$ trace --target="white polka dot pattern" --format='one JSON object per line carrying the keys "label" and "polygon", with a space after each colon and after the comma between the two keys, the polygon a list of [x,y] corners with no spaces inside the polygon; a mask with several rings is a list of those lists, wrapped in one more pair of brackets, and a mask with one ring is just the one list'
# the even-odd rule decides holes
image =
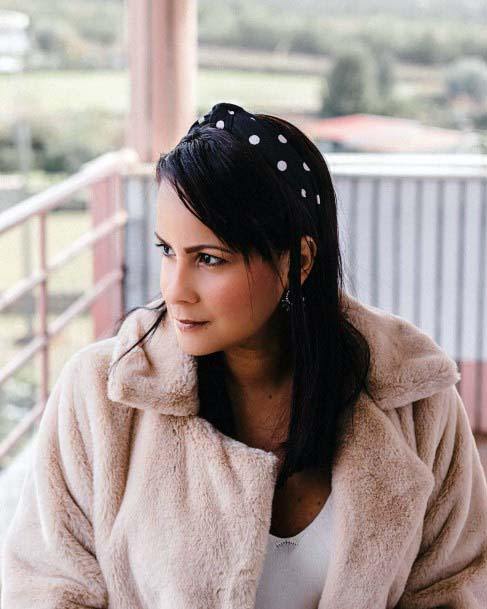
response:
{"label": "white polka dot pattern", "polygon": [[[301,157],[297,150],[284,134],[278,131],[275,126],[264,119],[258,120],[248,112],[238,105],[221,102],[213,106],[212,110],[197,120],[188,132],[189,134],[195,125],[200,125],[206,122],[215,126],[220,129],[226,129],[259,149],[266,160],[283,173],[287,182],[299,193],[303,199],[313,200],[313,196],[316,196],[316,204],[320,205],[320,194],[315,194],[317,189],[315,180],[308,164]],[[249,126],[250,119],[256,125]]]}

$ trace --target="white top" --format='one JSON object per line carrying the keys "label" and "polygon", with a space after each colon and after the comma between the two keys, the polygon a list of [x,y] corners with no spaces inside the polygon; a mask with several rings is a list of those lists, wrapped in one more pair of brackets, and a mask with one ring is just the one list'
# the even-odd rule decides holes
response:
{"label": "white top", "polygon": [[306,528],[295,536],[285,538],[277,537],[268,532],[268,542],[263,569],[257,589],[255,609],[317,609],[324,585],[331,551],[331,529],[332,507],[331,501],[332,491],[320,512]]}

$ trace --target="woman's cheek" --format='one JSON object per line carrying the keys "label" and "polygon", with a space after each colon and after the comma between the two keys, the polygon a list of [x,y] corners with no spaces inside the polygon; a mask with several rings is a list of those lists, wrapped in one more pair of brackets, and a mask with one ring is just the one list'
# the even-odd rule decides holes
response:
{"label": "woman's cheek", "polygon": [[272,274],[259,268],[252,271],[248,277],[245,271],[234,276],[217,286],[213,286],[212,292],[214,296],[212,309],[215,313],[215,317],[219,316],[221,320],[225,319],[230,322],[237,322],[241,327],[246,326],[250,332],[259,327],[271,314],[279,297],[275,284],[276,280]]}
{"label": "woman's cheek", "polygon": [[[217,311],[222,314],[226,314],[232,317],[237,317],[242,316],[243,312],[250,306],[250,296],[249,287],[246,276],[242,279],[240,274],[230,274],[215,283],[211,282],[211,294],[212,310]],[[209,288],[210,282],[207,283]]]}

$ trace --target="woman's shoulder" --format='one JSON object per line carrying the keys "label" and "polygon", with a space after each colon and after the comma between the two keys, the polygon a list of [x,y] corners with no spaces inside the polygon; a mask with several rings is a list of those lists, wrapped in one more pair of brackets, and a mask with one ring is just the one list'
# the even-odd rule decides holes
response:
{"label": "woman's shoulder", "polygon": [[68,357],[61,369],[55,384],[50,393],[51,396],[64,395],[65,397],[60,404],[61,407],[69,402],[78,416],[90,416],[90,412],[96,417],[101,405],[108,404],[107,382],[111,360],[116,346],[116,337],[110,337],[89,343],[78,349]]}
{"label": "woman's shoulder", "polygon": [[78,349],[69,357],[64,366],[68,371],[72,373],[76,370],[76,374],[82,374],[84,380],[90,380],[95,383],[104,379],[106,380],[106,375],[108,371],[117,342],[117,336],[106,338],[91,342]]}
{"label": "woman's shoulder", "polygon": [[431,396],[456,384],[461,378],[456,362],[429,334],[405,318],[380,308],[367,304],[346,293],[344,299],[346,306],[346,317],[361,333],[367,340],[370,350],[369,388],[376,404],[383,410],[391,410]]}
{"label": "woman's shoulder", "polygon": [[395,429],[399,437],[430,466],[428,459],[434,454],[436,444],[448,422],[454,419],[458,413],[465,414],[465,409],[456,388],[461,376],[455,361],[429,334],[405,318],[380,308],[364,303],[353,297],[347,296],[348,307],[346,317],[366,337],[370,350],[370,365],[368,377],[368,385],[372,401],[364,395],[365,407],[379,408]]}

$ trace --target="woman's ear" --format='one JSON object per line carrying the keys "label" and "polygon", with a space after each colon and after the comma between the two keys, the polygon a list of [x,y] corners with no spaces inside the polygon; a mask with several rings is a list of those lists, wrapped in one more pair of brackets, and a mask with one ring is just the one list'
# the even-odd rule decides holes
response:
{"label": "woman's ear", "polygon": [[313,265],[317,250],[316,244],[313,238],[308,235],[304,235],[301,240],[301,284],[303,284],[309,274]]}

